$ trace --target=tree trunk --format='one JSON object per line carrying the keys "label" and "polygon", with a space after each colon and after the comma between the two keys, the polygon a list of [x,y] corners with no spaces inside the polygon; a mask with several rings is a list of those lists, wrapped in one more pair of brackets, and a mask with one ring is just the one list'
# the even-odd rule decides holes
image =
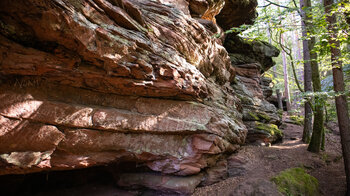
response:
{"label": "tree trunk", "polygon": [[[320,151],[324,124],[323,105],[323,101],[321,97],[316,95],[314,105],[314,120],[312,134],[310,143],[308,149],[309,151],[317,153]],[[315,37],[311,38],[311,39],[309,43],[310,57],[311,61],[312,79],[313,88],[314,92],[321,92],[321,84],[319,70],[317,59],[317,54],[316,52],[312,52],[312,48],[314,47],[315,41]]]}
{"label": "tree trunk", "polygon": [[[348,24],[350,25],[350,10],[346,10],[344,14],[345,16],[345,18]],[[343,3],[349,3],[349,0],[344,0]]]}
{"label": "tree trunk", "polygon": [[[311,75],[310,54],[309,48],[308,45],[308,40],[304,39],[303,42],[303,49],[304,71],[304,92],[312,92]],[[305,102],[304,109],[304,125],[302,141],[306,143],[309,143],[311,134],[312,122],[312,110],[310,102]],[[311,6],[311,1],[309,0],[300,0],[300,6],[302,17],[301,23],[302,27],[302,35],[305,39],[307,36],[307,28],[306,30],[307,25],[310,25],[308,21],[311,19],[306,15],[304,10],[302,9]]]}
{"label": "tree trunk", "polygon": [[278,104],[278,108],[282,110],[283,112],[283,106],[282,97],[279,89],[276,89],[277,100]]}
{"label": "tree trunk", "polygon": [[301,47],[299,39],[299,31],[297,30],[295,30],[294,33],[295,47],[296,55],[295,59],[297,60],[295,64],[296,66],[296,70],[298,73],[299,78],[298,76],[299,81],[303,81],[303,69],[299,66],[298,66],[301,62],[303,60],[302,58],[301,51]]}
{"label": "tree trunk", "polygon": [[328,123],[329,122],[329,118],[327,109],[326,105],[324,105],[325,117],[325,122]]}
{"label": "tree trunk", "polygon": [[[294,58],[295,59],[297,63],[295,63],[296,67],[302,60],[301,49],[300,41],[299,40],[300,38],[299,29],[295,29],[292,33],[293,38],[293,42]],[[301,69],[296,69],[298,72],[299,78],[297,78],[301,81],[303,80],[302,75],[303,77],[303,70]],[[297,13],[295,17],[294,13],[292,16],[292,20],[295,21],[298,19],[294,18],[299,16]]]}
{"label": "tree trunk", "polygon": [[[290,102],[289,85],[288,74],[287,65],[287,61],[285,52],[282,49],[282,59],[283,63],[284,77],[285,94],[286,98],[287,111],[288,113],[291,109]],[[282,45],[284,41],[283,39],[283,35],[281,35],[282,37],[281,43]]]}
{"label": "tree trunk", "polygon": [[[308,148],[309,151],[317,153],[321,150],[322,140],[324,128],[323,101],[321,97],[317,95],[314,100],[314,120],[312,134],[310,142]],[[310,54],[311,75],[313,90],[316,94],[316,92],[321,92],[321,84],[319,70],[317,59],[317,54],[316,52],[312,50],[315,44],[315,37],[312,37],[308,43]],[[310,8],[311,6],[311,1],[309,6]],[[309,3],[309,0],[307,0],[307,3]]]}
{"label": "tree trunk", "polygon": [[324,0],[325,12],[328,24],[328,30],[330,35],[329,38],[329,43],[331,46],[331,51],[332,69],[333,75],[334,91],[342,94],[335,97],[336,107],[339,127],[341,138],[342,147],[344,163],[346,175],[347,183],[347,194],[345,195],[350,195],[350,122],[349,118],[348,107],[345,94],[343,94],[345,89],[343,73],[342,68],[342,62],[338,59],[341,55],[340,46],[339,41],[336,40],[337,36],[337,29],[333,27],[336,22],[336,17],[334,14],[330,15],[332,10],[331,6],[334,2],[331,0]]}
{"label": "tree trunk", "polygon": [[[271,33],[271,29],[269,23],[267,23],[267,35],[269,39],[269,44],[272,44],[272,40],[271,35],[272,37]],[[277,77],[277,73],[276,75],[277,69],[277,65],[274,65],[273,68],[273,78],[276,79]],[[265,6],[265,2],[264,0],[264,4]]]}

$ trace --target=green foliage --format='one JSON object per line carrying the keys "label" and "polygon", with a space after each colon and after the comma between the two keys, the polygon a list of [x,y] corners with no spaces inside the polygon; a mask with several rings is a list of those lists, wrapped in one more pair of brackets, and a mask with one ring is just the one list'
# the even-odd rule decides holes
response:
{"label": "green foliage", "polygon": [[319,195],[318,190],[318,183],[317,179],[310,175],[306,173],[304,169],[300,168],[293,168],[283,171],[276,176],[272,178],[271,177],[271,181],[275,183],[277,186],[279,191],[285,195],[290,196],[315,196]]}
{"label": "green foliage", "polygon": [[229,30],[225,31],[225,33],[239,33],[243,32],[251,27],[251,25],[248,25],[244,24],[238,27],[233,27]]}
{"label": "green foliage", "polygon": [[[301,20],[298,9],[299,2],[291,0],[273,1],[275,3],[281,5],[280,7],[261,0],[259,1],[258,16],[254,25],[244,25],[230,29],[226,33],[238,33],[243,37],[248,37],[252,40],[257,39],[269,42],[269,41],[281,50],[279,36],[283,33],[285,47],[291,49],[293,59],[288,57],[289,64],[292,60],[296,68],[297,77],[300,81],[302,79],[303,61],[297,49],[302,47],[301,43],[303,39],[315,38],[316,42],[313,51],[317,53],[320,74],[322,82],[322,92],[318,93],[300,93],[294,79],[291,66],[288,67],[289,79],[289,86],[292,100],[299,101],[301,105],[306,101],[310,101],[314,107],[315,105],[327,103],[328,114],[335,118],[335,105],[332,101],[336,95],[343,94],[349,95],[350,89],[350,27],[346,20],[348,15],[344,13],[350,13],[350,3],[345,1],[337,1],[333,4],[331,14],[336,14],[337,22],[334,27],[337,31],[337,35],[336,40],[340,41],[340,47],[342,55],[339,60],[343,61],[346,86],[345,91],[337,94],[333,91],[333,87],[331,69],[330,48],[335,46],[330,45],[328,41],[329,35],[324,7],[320,1],[313,1],[313,6],[305,9],[306,14],[313,19],[307,22],[311,23],[307,37],[301,37]],[[274,89],[284,89],[284,84],[282,62],[281,55],[273,60],[276,60],[275,72],[271,69],[263,74],[272,76]],[[313,102],[319,98],[322,102]],[[298,37],[300,39],[295,41]]]}

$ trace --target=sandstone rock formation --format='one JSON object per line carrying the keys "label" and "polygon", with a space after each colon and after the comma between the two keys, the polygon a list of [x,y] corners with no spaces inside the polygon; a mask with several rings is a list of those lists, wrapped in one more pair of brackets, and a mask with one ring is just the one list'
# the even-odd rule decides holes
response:
{"label": "sandstone rock formation", "polygon": [[248,129],[247,141],[251,143],[272,143],[281,139],[282,139],[283,133],[278,128],[281,120],[278,114],[276,107],[268,102],[266,99],[272,95],[272,90],[269,86],[271,79],[265,77],[261,77],[262,73],[274,65],[272,58],[278,56],[279,52],[278,49],[265,42],[246,39],[246,40],[234,35],[228,35],[225,41],[225,47],[229,53],[232,65],[235,69],[237,75],[236,78],[237,82],[233,87],[241,100],[243,109],[243,120]]}
{"label": "sandstone rock formation", "polygon": [[[233,71],[226,51],[217,38],[195,19],[181,10],[190,8],[183,7],[178,9],[166,3],[128,0],[113,1],[101,0],[85,1],[60,0],[46,1],[42,0],[16,1],[5,0],[0,3],[0,32],[1,70],[0,106],[1,130],[0,139],[1,175],[84,168],[114,163],[135,162],[151,171],[169,175],[184,176],[198,174],[207,168],[214,165],[219,158],[236,150],[245,142],[246,129],[241,119],[239,99],[234,96],[233,90],[229,85],[233,80]],[[219,1],[213,4],[220,7],[223,2]]]}
{"label": "sandstone rock formation", "polygon": [[[145,1],[129,0],[23,0],[16,1],[3,0],[0,6],[0,175],[29,173],[45,171],[70,170],[105,165],[119,165],[130,163],[127,171],[115,171],[115,176],[120,186],[143,187],[184,194],[190,194],[196,186],[210,184],[227,176],[227,166],[225,159],[245,143],[248,124],[249,138],[257,137],[256,128],[251,123],[261,123],[278,124],[279,119],[273,106],[265,104],[264,96],[260,82],[260,73],[272,65],[271,57],[277,55],[277,51],[261,42],[248,46],[248,54],[236,52],[232,46],[246,47],[241,40],[227,46],[230,56],[222,45],[224,37],[221,28],[226,29],[231,25],[240,25],[255,18],[256,1],[250,0],[247,4],[225,0],[206,1],[198,0],[175,1],[163,0],[149,0]],[[232,12],[233,3],[237,10],[240,6],[249,10],[249,15],[243,15],[239,12]],[[254,59],[241,61],[233,55],[240,55],[249,59],[252,51]],[[264,132],[263,137],[270,142],[278,139]],[[258,116],[259,120],[248,116],[252,112]],[[226,23],[225,18],[235,18]],[[226,173],[223,177],[214,173]],[[221,34],[221,38],[215,38],[217,33]]]}

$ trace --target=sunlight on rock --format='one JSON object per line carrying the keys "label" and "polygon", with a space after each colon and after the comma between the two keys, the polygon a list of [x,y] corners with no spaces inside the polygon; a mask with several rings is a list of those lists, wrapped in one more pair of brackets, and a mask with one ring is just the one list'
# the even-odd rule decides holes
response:
{"label": "sunlight on rock", "polygon": [[40,107],[43,103],[43,101],[31,100],[27,100],[29,101],[19,102],[18,102],[9,106],[6,108],[0,110],[0,114],[4,115],[5,116],[16,118],[28,118],[36,112]]}
{"label": "sunlight on rock", "polygon": [[4,154],[0,155],[0,159],[1,158],[8,163],[11,164],[24,168],[31,167],[40,164],[40,162],[45,160],[49,158],[52,153],[52,151],[48,151],[46,152],[12,152],[9,154]]}
{"label": "sunlight on rock", "polygon": [[76,159],[79,161],[79,165],[81,165],[85,167],[89,166],[89,157],[81,157]]}

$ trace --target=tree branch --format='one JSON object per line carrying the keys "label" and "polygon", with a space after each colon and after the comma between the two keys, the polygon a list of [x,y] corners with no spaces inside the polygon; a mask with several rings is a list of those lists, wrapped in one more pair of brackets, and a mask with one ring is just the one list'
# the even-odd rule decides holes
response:
{"label": "tree branch", "polygon": [[[286,6],[275,3],[269,0],[264,0],[267,1],[269,4],[262,6],[258,6],[259,8],[263,8],[267,7],[271,5],[273,5],[283,8],[289,9],[293,9],[293,8]],[[296,0],[292,0],[297,12],[299,12],[297,13],[301,16],[300,10],[299,9],[295,1]]]}
{"label": "tree branch", "polygon": [[302,15],[299,8],[298,7],[295,0],[292,0],[295,7],[300,17],[302,18]]}
{"label": "tree branch", "polygon": [[258,8],[263,8],[267,7],[271,5],[271,3],[269,3],[269,4],[261,6],[258,6]]}
{"label": "tree branch", "polygon": [[271,4],[279,7],[289,9],[293,9],[291,8],[286,6],[280,5],[269,0],[264,0],[266,1],[270,4],[269,5]]}

